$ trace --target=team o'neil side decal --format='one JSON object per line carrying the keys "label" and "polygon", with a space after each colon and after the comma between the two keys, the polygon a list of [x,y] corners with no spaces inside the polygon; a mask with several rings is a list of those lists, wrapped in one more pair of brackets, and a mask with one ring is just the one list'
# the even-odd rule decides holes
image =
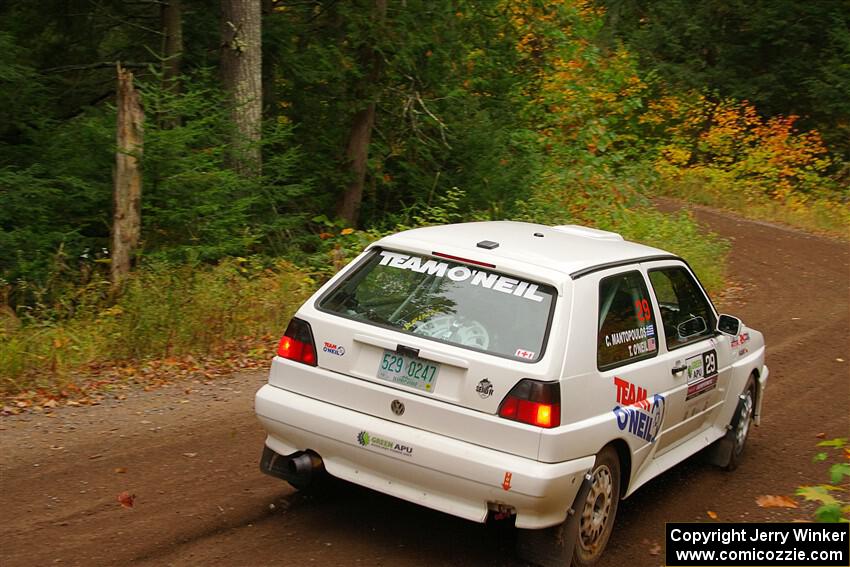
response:
{"label": "team o'neil side decal", "polygon": [[665,410],[665,397],[657,393],[649,399],[646,390],[618,377],[613,378],[617,390],[616,397],[618,404],[613,410],[618,428],[649,442],[654,443],[660,432]]}

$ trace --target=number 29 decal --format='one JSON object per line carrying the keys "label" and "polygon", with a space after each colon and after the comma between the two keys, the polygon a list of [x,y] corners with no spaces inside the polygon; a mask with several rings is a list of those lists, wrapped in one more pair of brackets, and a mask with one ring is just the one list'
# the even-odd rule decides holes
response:
{"label": "number 29 decal", "polygon": [[715,350],[710,350],[710,351],[703,353],[703,361],[705,376],[709,377],[710,376],[717,374],[717,355]]}
{"label": "number 29 decal", "polygon": [[713,349],[688,359],[686,362],[688,377],[688,387],[686,400],[690,400],[714,389],[717,385],[718,373],[717,353]]}
{"label": "number 29 decal", "polygon": [[635,300],[635,306],[636,310],[638,319],[641,322],[648,322],[652,320],[652,315],[650,307],[648,301],[645,299],[641,300]]}

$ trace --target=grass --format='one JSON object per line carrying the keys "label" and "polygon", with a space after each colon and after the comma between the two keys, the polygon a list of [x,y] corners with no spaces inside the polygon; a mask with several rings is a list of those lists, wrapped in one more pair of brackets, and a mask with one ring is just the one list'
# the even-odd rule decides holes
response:
{"label": "grass", "polygon": [[730,246],[725,239],[700,227],[690,213],[665,214],[655,209],[644,195],[653,186],[657,186],[657,177],[644,167],[636,166],[632,170],[615,172],[592,168],[564,168],[556,172],[535,188],[531,199],[526,201],[515,219],[551,225],[574,224],[594,227],[619,233],[626,239],[662,249],[676,254],[686,259],[710,293],[719,292],[724,286],[727,256]]}
{"label": "grass", "polygon": [[821,196],[796,194],[782,201],[766,196],[763,191],[748,188],[746,184],[729,179],[720,172],[682,171],[675,179],[665,178],[659,185],[660,195],[677,198],[688,202],[733,211],[749,219],[777,222],[810,232],[850,240],[850,192],[844,190],[843,203],[840,195]]}
{"label": "grass", "polygon": [[702,283],[712,295],[723,290],[726,277],[726,259],[730,246],[727,240],[714,233],[709,232],[699,227],[691,214],[687,212],[672,214],[664,214],[648,206],[642,206],[632,209],[623,209],[613,215],[610,226],[600,227],[618,231],[627,239],[663,249],[680,256],[685,259],[696,273]]}
{"label": "grass", "polygon": [[124,293],[113,306],[91,306],[65,319],[29,321],[22,325],[7,324],[0,328],[0,393],[13,394],[32,389],[55,391],[75,381],[74,373],[83,371],[87,365],[186,357],[242,356],[246,353],[234,352],[234,344],[251,345],[260,341],[273,342],[295,310],[313,291],[315,284],[307,274],[291,264],[281,261],[271,267],[240,258],[225,260],[216,266],[178,266],[155,264],[141,268],[128,280]]}

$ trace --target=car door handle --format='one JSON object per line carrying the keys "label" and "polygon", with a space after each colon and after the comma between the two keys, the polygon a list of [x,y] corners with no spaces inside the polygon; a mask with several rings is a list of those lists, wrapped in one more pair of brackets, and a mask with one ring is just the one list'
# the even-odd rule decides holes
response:
{"label": "car door handle", "polygon": [[672,375],[677,375],[683,372],[687,369],[687,368],[686,364],[681,366],[673,367],[671,371]]}

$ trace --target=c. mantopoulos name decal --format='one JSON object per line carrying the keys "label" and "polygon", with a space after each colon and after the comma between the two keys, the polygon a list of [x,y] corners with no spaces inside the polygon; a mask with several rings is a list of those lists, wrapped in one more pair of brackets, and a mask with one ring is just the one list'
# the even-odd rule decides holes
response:
{"label": "c. mantopoulos name decal", "polygon": [[455,282],[467,282],[473,286],[478,286],[500,292],[517,296],[537,302],[542,302],[545,298],[537,294],[538,285],[525,281],[492,273],[482,270],[473,269],[463,265],[452,264],[435,260],[427,260],[423,262],[423,258],[386,251],[381,251],[380,265],[409,270],[420,273],[424,273],[441,277],[446,277]]}
{"label": "c. mantopoulos name decal", "polygon": [[605,336],[605,343],[607,347],[615,346],[620,344],[634,342],[639,340],[646,339],[648,335],[651,336],[651,334],[647,332],[647,327],[638,327],[638,328],[612,333]]}

